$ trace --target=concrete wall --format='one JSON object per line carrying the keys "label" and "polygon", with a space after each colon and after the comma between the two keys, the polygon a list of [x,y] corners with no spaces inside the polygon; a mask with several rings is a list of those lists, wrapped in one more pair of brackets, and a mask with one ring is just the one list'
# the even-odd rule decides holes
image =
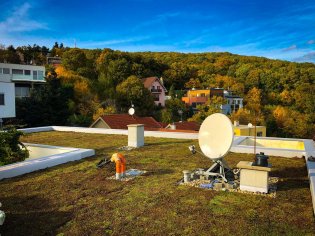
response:
{"label": "concrete wall", "polygon": [[27,149],[29,152],[30,157],[26,160],[34,159],[42,157],[65,153],[73,151],[80,150],[76,148],[68,148],[52,146],[45,145],[29,144],[25,143],[25,145]]}
{"label": "concrete wall", "polygon": [[[255,129],[254,127],[250,128],[244,125],[240,125],[242,126],[234,126],[234,134],[238,136],[254,136],[255,134]],[[256,137],[259,132],[263,133],[261,137],[266,137],[266,127],[264,126],[257,126],[256,129]]]}
{"label": "concrete wall", "polygon": [[40,152],[39,149],[41,147],[45,149],[42,153],[44,155],[48,154],[47,151],[49,148],[56,151],[57,149],[64,150],[68,150],[68,152],[58,153],[46,156],[30,159],[26,159],[25,161],[3,166],[0,167],[0,180],[2,179],[9,178],[17,176],[39,170],[65,163],[82,159],[83,158],[95,155],[95,151],[91,149],[87,149],[69,148],[53,146],[33,144],[26,144],[29,145],[34,146],[38,153]]}
{"label": "concrete wall", "polygon": [[15,101],[15,90],[14,83],[0,82],[0,94],[4,94],[5,105],[0,105],[0,118],[7,118],[14,117],[16,116]]}

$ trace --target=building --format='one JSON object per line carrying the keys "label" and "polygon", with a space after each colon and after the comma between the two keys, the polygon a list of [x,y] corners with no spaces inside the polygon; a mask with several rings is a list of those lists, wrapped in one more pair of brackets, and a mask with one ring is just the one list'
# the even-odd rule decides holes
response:
{"label": "building", "polygon": [[94,121],[90,127],[91,128],[95,128],[116,129],[128,129],[127,125],[134,124],[143,124],[145,130],[158,130],[164,127],[152,117],[140,117],[133,115],[133,116],[126,114],[112,114],[110,115],[106,115],[99,117],[95,122]]}
{"label": "building", "polygon": [[165,95],[167,91],[160,79],[157,77],[150,77],[142,79],[145,89],[146,87],[151,93],[154,98],[154,101],[157,106],[161,106],[164,107],[165,105],[166,96]]}
{"label": "building", "polygon": [[187,91],[187,95],[182,97],[182,100],[186,105],[191,106],[194,108],[196,108],[198,104],[199,105],[206,103],[209,99],[215,96],[225,97],[224,96],[224,90],[223,88],[219,88],[201,89],[197,89],[193,88],[192,90]]}
{"label": "building", "polygon": [[45,67],[43,66],[24,65],[16,64],[0,63],[0,81],[2,81],[14,83],[15,91],[15,97],[26,97],[30,96],[30,89],[33,88],[39,84],[41,84],[45,83]]}
{"label": "building", "polygon": [[59,66],[59,64],[60,66],[62,62],[60,57],[56,56],[47,56],[47,64],[52,65],[55,67]]}
{"label": "building", "polygon": [[4,69],[0,68],[0,119],[3,118],[7,118],[14,117],[16,116],[15,109],[15,90],[14,83],[2,79],[1,76],[3,74],[3,70]]}
{"label": "building", "polygon": [[30,89],[37,85],[46,82],[44,77],[45,73],[45,67],[41,66],[25,65],[4,63],[0,63],[0,118],[6,118],[15,117],[15,97],[28,97],[30,94]]}
{"label": "building", "polygon": [[199,123],[192,121],[183,121],[181,122],[176,122],[168,124],[165,128],[166,129],[168,129],[180,131],[199,131],[200,125]]}
{"label": "building", "polygon": [[221,97],[225,98],[226,102],[226,104],[221,104],[222,113],[227,114],[231,114],[232,112],[236,112],[238,109],[243,107],[243,98],[234,95],[233,96],[231,91],[227,91],[222,88],[212,88],[208,89],[204,89],[200,90],[194,89],[187,91],[187,95],[183,97],[182,96],[182,101],[188,106],[190,106],[195,109],[196,109],[197,105],[201,105],[206,103],[209,99],[215,96]]}
{"label": "building", "polygon": [[[255,127],[253,126],[243,125],[239,125],[238,122],[234,122],[234,134],[238,136],[255,136]],[[261,137],[266,137],[266,126],[256,126],[256,136]]]}

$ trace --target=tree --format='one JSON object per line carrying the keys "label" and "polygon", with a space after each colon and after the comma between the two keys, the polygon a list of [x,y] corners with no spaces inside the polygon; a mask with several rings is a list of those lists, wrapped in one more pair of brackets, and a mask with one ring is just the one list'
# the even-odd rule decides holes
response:
{"label": "tree", "polygon": [[118,107],[119,105],[121,111],[126,112],[132,103],[134,104],[136,111],[136,115],[150,115],[152,112],[154,108],[154,103],[153,98],[151,94],[148,89],[145,88],[141,80],[135,76],[129,76],[126,80],[119,84],[116,89],[117,95],[117,99]]}
{"label": "tree", "polygon": [[87,59],[83,51],[83,50],[77,48],[73,48],[63,53],[62,63],[65,68],[69,70],[76,71],[77,71],[81,68],[82,68],[86,67],[87,63]]}
{"label": "tree", "polygon": [[169,90],[168,95],[172,98],[176,97],[175,96],[175,89],[173,84],[172,84]]}
{"label": "tree", "polygon": [[65,125],[69,116],[72,113],[69,109],[68,104],[69,100],[73,98],[73,90],[72,86],[66,85],[62,85],[60,79],[56,78],[48,79],[45,85],[35,88],[31,93],[32,96],[16,100],[16,118],[22,120],[26,123],[28,127],[32,127],[52,125]]}
{"label": "tree", "polygon": [[0,63],[12,63],[19,64],[20,62],[20,58],[18,54],[17,53],[16,49],[11,45],[9,47],[5,49],[6,48],[1,48],[0,51]]}
{"label": "tree", "polygon": [[195,88],[199,88],[201,87],[201,83],[200,83],[199,79],[192,78],[187,82],[185,84],[185,88],[190,88],[188,89]]}
{"label": "tree", "polygon": [[[165,105],[166,109],[169,113],[171,116],[171,120],[174,122],[181,120],[181,118],[183,117],[184,118],[186,117],[186,113],[187,113],[185,104],[179,99],[175,97],[168,100],[166,100],[166,104]],[[182,116],[179,114],[179,110],[181,110],[183,112]],[[164,114],[165,117],[164,118],[166,117],[166,114]],[[162,116],[163,118],[163,113],[162,112]]]}
{"label": "tree", "polygon": [[212,114],[221,112],[221,105],[226,103],[225,102],[224,99],[221,97],[214,96],[205,103],[206,104],[198,105],[197,108],[198,112],[193,115],[188,121],[195,121],[201,124],[203,120],[204,120],[209,116]]}
{"label": "tree", "polygon": [[161,112],[161,121],[168,124],[172,122],[173,121],[172,116],[172,114],[170,110],[168,109],[163,109]]}

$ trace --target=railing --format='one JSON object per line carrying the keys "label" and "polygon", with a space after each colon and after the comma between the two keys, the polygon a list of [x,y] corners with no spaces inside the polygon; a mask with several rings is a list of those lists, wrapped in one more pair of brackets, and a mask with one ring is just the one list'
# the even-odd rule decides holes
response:
{"label": "railing", "polygon": [[21,75],[13,74],[11,75],[12,81],[45,81],[44,76],[38,76],[40,75],[35,76],[31,75]]}
{"label": "railing", "polygon": [[161,93],[163,91],[160,89],[151,89],[151,92],[154,93]]}

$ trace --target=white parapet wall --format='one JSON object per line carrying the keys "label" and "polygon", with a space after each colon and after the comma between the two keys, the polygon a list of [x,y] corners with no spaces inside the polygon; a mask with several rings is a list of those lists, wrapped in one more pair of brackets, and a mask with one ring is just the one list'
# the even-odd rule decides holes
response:
{"label": "white parapet wall", "polygon": [[[285,143],[288,142],[299,142],[305,146],[304,142],[305,144],[306,139],[292,139],[284,138],[264,137],[259,137],[260,140],[265,140],[269,142],[265,146],[257,145],[256,148],[256,153],[264,152],[264,154],[272,156],[278,156],[291,158],[296,157],[302,158],[306,155],[306,151],[304,147],[303,148],[295,149],[293,145],[293,147],[286,147],[286,145],[281,146],[281,142]],[[247,139],[253,139],[253,137],[249,136],[235,136],[234,139],[232,147],[230,151],[232,152],[239,153],[253,153],[254,149],[254,145],[243,145],[244,141]],[[274,147],[278,144],[279,148]],[[268,144],[269,144],[271,145],[269,147]]]}
{"label": "white parapet wall", "polygon": [[[128,130],[119,129],[115,129],[93,128],[77,127],[59,126],[47,126],[43,127],[38,127],[32,128],[18,129],[21,131],[25,133],[31,133],[53,131],[70,132],[89,133],[94,134],[92,133],[99,134],[111,134],[124,135],[128,135]],[[159,137],[163,138],[184,139],[198,139],[198,133],[193,133],[175,132],[171,132],[149,131],[144,131],[144,136],[147,137]]]}
{"label": "white parapet wall", "polygon": [[308,158],[310,157],[314,157],[315,159],[315,142],[311,140],[306,140],[304,144],[305,144],[306,155],[305,156],[306,163],[308,174],[308,175],[310,182],[310,189],[312,197],[313,206],[314,214],[315,216],[315,162],[309,161]]}
{"label": "white parapet wall", "polygon": [[24,161],[8,165],[2,166],[0,168],[0,180],[2,179],[9,178],[21,175],[50,167],[69,162],[78,160],[95,155],[95,151],[92,149],[88,149],[74,148],[54,146],[35,144],[25,144],[27,148],[30,152],[30,158],[28,158]]}

